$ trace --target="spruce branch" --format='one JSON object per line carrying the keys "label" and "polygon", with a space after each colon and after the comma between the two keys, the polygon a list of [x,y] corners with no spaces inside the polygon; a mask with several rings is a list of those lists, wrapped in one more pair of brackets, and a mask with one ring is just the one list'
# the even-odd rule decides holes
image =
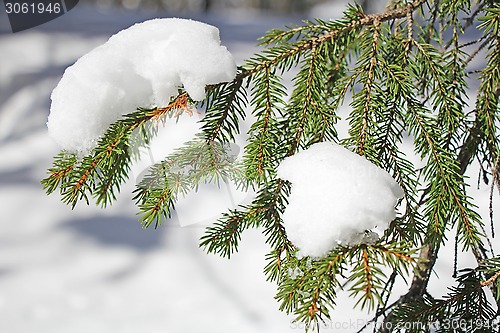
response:
{"label": "spruce branch", "polygon": [[[497,259],[492,259],[487,266],[479,266],[475,269],[471,270],[464,270],[462,274],[456,279],[459,283],[457,287],[450,288],[450,292],[445,298],[436,300],[425,297],[411,303],[399,307],[394,312],[396,327],[395,332],[403,331],[404,323],[411,322],[417,322],[423,324],[419,327],[434,327],[445,332],[482,332],[489,331],[493,326],[493,321],[496,317],[495,312],[488,301],[484,289],[485,286],[494,282],[497,277],[481,282],[481,272],[491,270],[488,266],[497,263]],[[458,326],[451,327],[445,324],[454,321],[460,324]],[[482,324],[476,325],[479,319]],[[417,332],[415,328],[409,332]]]}
{"label": "spruce branch", "polygon": [[176,150],[163,161],[150,168],[149,172],[137,186],[135,192],[135,199],[141,211],[141,221],[146,228],[154,223],[156,227],[160,225],[162,221],[169,217],[178,197],[196,189],[200,183],[211,183],[218,184],[231,180],[236,184],[245,185],[242,168],[226,151],[225,145],[218,142],[209,142],[203,135],[199,135]]}
{"label": "spruce branch", "polygon": [[[335,21],[332,23],[333,27],[331,30],[319,36],[314,36],[300,40],[283,49],[279,46],[265,50],[264,53],[271,55],[268,57],[262,56],[256,59],[244,70],[236,80],[253,74],[258,71],[263,70],[268,67],[274,66],[305,51],[324,43],[333,43],[338,37],[366,26],[374,26],[375,22],[384,22],[406,17],[408,13],[413,12],[425,3],[425,0],[416,0],[412,2],[385,12],[380,14],[372,14],[366,15],[361,12],[359,7],[351,7],[350,15],[343,21]],[[272,30],[271,36],[274,35]]]}
{"label": "spruce branch", "polygon": [[377,53],[380,31],[380,21],[375,19],[373,29],[372,44],[372,48],[368,67],[366,80],[364,83],[364,101],[362,121],[361,129],[360,130],[359,145],[357,150],[359,155],[364,155],[366,140],[371,108],[372,108],[370,104],[371,100],[371,94],[372,86],[374,78],[374,70],[377,63]]}
{"label": "spruce branch", "polygon": [[208,87],[208,95],[206,99],[206,114],[202,121],[204,124],[202,129],[205,134],[207,143],[217,140],[224,142],[234,141],[234,134],[239,133],[239,120],[244,119],[245,115],[244,107],[248,104],[246,91],[243,85],[246,76],[240,72],[232,82],[224,83],[217,85]]}
{"label": "spruce branch", "polygon": [[218,220],[215,224],[207,229],[205,234],[201,239],[200,246],[204,248],[210,253],[217,253],[224,257],[229,258],[237,249],[238,242],[243,231],[249,228],[262,226],[264,228],[263,232],[272,248],[279,252],[278,259],[282,252],[290,253],[294,251],[292,244],[288,240],[280,216],[284,208],[284,196],[288,190],[285,183],[280,180],[276,182],[271,182],[259,191],[256,198],[250,206],[241,206],[236,210],[231,211]]}
{"label": "spruce branch", "polygon": [[340,274],[344,271],[348,252],[348,248],[342,248],[333,251],[326,257],[318,261],[311,261],[309,257],[298,260],[292,257],[282,263],[283,267],[278,292],[276,297],[281,304],[279,308],[287,313],[294,313],[296,317],[296,321],[304,322],[308,329],[329,317],[329,310],[335,305],[336,290],[340,285],[338,278]]}
{"label": "spruce branch", "polygon": [[283,123],[281,120],[283,113],[281,109],[285,104],[286,89],[281,82],[281,78],[274,73],[269,67],[266,70],[256,74],[254,78],[255,84],[252,90],[252,97],[251,104],[254,109],[253,113],[256,118],[249,131],[250,136],[248,143],[245,147],[244,162],[246,172],[246,176],[249,182],[261,183],[271,179],[275,172],[279,160],[283,157],[285,153],[282,142],[285,139],[282,133],[283,127]]}
{"label": "spruce branch", "polygon": [[[413,282],[407,294],[402,297],[398,302],[403,304],[413,299],[420,297],[425,294],[427,284],[430,273],[437,257],[438,250],[432,243],[428,243],[421,252],[421,256],[427,263],[415,274]],[[482,140],[478,133],[482,133],[480,129],[481,124],[477,116],[473,127],[468,130],[469,135],[465,139],[459,154],[456,158],[460,167],[460,175],[464,174],[467,166],[474,158],[475,153],[477,150],[476,145],[479,145]],[[482,253],[481,248],[474,248],[473,251],[478,259],[478,262],[482,261],[485,257]],[[386,318],[391,321],[391,314]],[[489,95],[498,97],[498,94]],[[496,142],[496,138],[495,140],[489,142]]]}
{"label": "spruce branch", "polygon": [[179,115],[180,110],[188,110],[188,98],[186,94],[180,94],[170,104],[163,108],[141,109],[124,117],[112,125],[98,142],[97,146],[90,154],[80,158],[74,154],[61,153],[55,160],[53,168],[49,169],[49,176],[41,182],[49,195],[59,187],[62,197],[62,201],[74,207],[79,200],[84,199],[88,202],[88,195],[91,194],[95,196],[98,204],[105,206],[114,198],[121,185],[128,176],[129,166],[133,153],[129,144],[129,140],[135,129],[139,129],[143,135],[155,131],[148,122],[154,120],[158,121],[169,115]]}
{"label": "spruce branch", "polygon": [[482,282],[481,281],[481,286],[484,287],[489,285],[495,282],[498,277],[500,277],[500,271],[497,272],[486,280]]}

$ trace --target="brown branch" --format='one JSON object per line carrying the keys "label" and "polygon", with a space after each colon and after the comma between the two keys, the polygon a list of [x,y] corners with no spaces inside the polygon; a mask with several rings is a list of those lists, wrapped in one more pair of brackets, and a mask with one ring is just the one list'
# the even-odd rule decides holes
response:
{"label": "brown branch", "polygon": [[48,178],[54,178],[58,180],[59,181],[67,175],[74,167],[74,165],[70,165],[65,168],[61,170],[55,171],[54,171],[50,174]]}
{"label": "brown branch", "polygon": [[402,253],[391,250],[386,248],[386,247],[379,245],[372,245],[371,247],[375,249],[379,250],[387,254],[389,254],[402,259],[409,262],[410,263],[415,263],[415,259],[414,259],[411,257]]}
{"label": "brown branch", "polygon": [[311,54],[310,65],[307,76],[307,89],[304,103],[303,103],[301,116],[299,122],[297,131],[292,145],[287,155],[288,156],[293,155],[299,146],[301,137],[306,123],[307,117],[306,117],[310,107],[313,103],[312,98],[312,82],[314,73],[314,69],[316,61],[317,55],[317,48],[315,45],[312,47]]}
{"label": "brown branch", "polygon": [[308,49],[316,47],[325,42],[333,41],[340,35],[365,26],[373,26],[377,22],[381,23],[388,21],[407,17],[408,13],[412,13],[425,3],[426,0],[416,0],[411,3],[405,5],[379,14],[373,14],[367,15],[360,13],[360,19],[352,21],[344,27],[330,31],[320,36],[312,37],[308,39],[304,39],[297,43],[295,47],[274,57],[266,59],[255,65],[239,73],[235,79],[238,80],[250,76],[256,72],[278,63],[283,60],[288,58]]}
{"label": "brown branch", "polygon": [[[420,253],[422,264],[418,266],[414,274],[413,280],[408,292],[397,301],[398,305],[409,303],[423,296],[427,291],[427,287],[431,273],[436,262],[439,249],[439,245],[429,243],[424,245]],[[481,141],[481,123],[478,117],[469,131],[469,133],[462,146],[457,158],[458,163],[460,167],[459,174],[464,175],[468,166],[474,158],[477,151],[477,148]],[[481,264],[487,257],[485,250],[481,248],[472,247],[472,250],[478,264]],[[489,286],[495,298],[498,299],[497,294],[497,289],[490,284],[500,276],[500,272],[490,277],[480,285]],[[383,321],[386,323],[392,321],[393,315],[392,310]],[[384,329],[379,332],[384,333],[391,332],[385,328],[389,325],[383,325]],[[500,308],[500,302],[496,301],[499,308]],[[499,95],[500,89],[497,93]]]}
{"label": "brown branch", "polygon": [[481,286],[483,287],[491,284],[499,277],[500,277],[500,271],[498,271],[498,272],[489,278],[485,281],[481,282]]}
{"label": "brown branch", "polygon": [[[265,103],[266,111],[264,121],[261,132],[264,136],[269,126],[269,122],[271,118],[272,112],[272,103],[270,89],[270,69],[266,67],[266,105]],[[263,144],[263,140],[260,140],[259,145],[259,152],[257,157],[258,159],[258,166],[257,171],[260,177],[264,172],[264,155],[263,151],[264,149]]]}
{"label": "brown branch", "polygon": [[377,63],[377,55],[378,43],[380,32],[380,21],[375,19],[374,24],[374,28],[372,46],[372,54],[369,65],[368,70],[368,75],[367,80],[365,84],[365,99],[364,110],[362,121],[362,126],[360,136],[360,140],[358,150],[358,155],[364,155],[365,146],[365,142],[367,138],[368,134],[367,132],[368,128],[368,124],[370,116],[370,112],[371,92],[374,79],[374,69]]}
{"label": "brown branch", "polygon": [[[394,305],[396,308],[401,305],[409,303],[422,297],[426,292],[430,276],[437,257],[438,249],[431,243],[427,244],[421,249],[420,256],[421,263],[416,267],[412,283],[407,293],[399,298]],[[387,333],[392,332],[391,325],[394,315],[393,310],[387,314],[384,320],[384,324],[380,330],[380,333]]]}
{"label": "brown branch", "polygon": [[178,97],[173,101],[165,107],[159,108],[154,109],[149,112],[148,115],[152,119],[159,119],[164,116],[165,116],[171,111],[175,111],[174,117],[178,118],[182,112],[186,112],[192,117],[193,113],[189,107],[188,100],[188,96],[186,92],[182,94],[178,95]]}
{"label": "brown branch", "polygon": [[[173,111],[179,112],[179,110],[186,110],[188,107],[188,101],[187,94],[185,93],[178,96],[170,103],[166,107],[160,108],[156,108],[150,111],[143,117],[128,126],[130,127],[120,136],[115,138],[111,144],[106,149],[106,154],[96,156],[91,165],[82,175],[79,179],[73,186],[72,192],[76,195],[81,187],[84,186],[89,176],[95,169],[101,160],[110,156],[113,151],[115,151],[119,141],[124,137],[126,133],[130,132],[150,120],[159,118],[168,114],[168,112]],[[69,171],[69,168],[65,169]]]}
{"label": "brown branch", "polygon": [[373,287],[372,277],[371,266],[370,268],[369,257],[368,253],[365,248],[364,250],[363,248],[362,254],[364,270],[365,270],[366,284],[366,286],[363,291],[367,294],[368,297],[371,297],[371,291]]}

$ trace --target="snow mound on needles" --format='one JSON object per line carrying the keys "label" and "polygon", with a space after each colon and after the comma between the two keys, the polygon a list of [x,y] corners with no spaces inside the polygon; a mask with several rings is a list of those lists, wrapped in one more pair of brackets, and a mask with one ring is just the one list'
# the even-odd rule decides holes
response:
{"label": "snow mound on needles", "polygon": [[48,123],[49,133],[64,150],[81,154],[86,154],[93,148],[109,126],[123,115],[133,112],[139,107],[165,106],[177,92],[182,85],[193,100],[201,100],[205,99],[205,86],[211,84],[230,81],[236,76],[236,67],[233,57],[226,48],[220,44],[219,30],[211,25],[191,20],[172,18],[151,20],[137,24],[114,35],[105,43],[82,57],[67,69],[51,96],[52,102]]}
{"label": "snow mound on needles", "polygon": [[322,142],[313,145],[307,149],[285,159],[278,168],[278,176],[282,179],[290,181],[292,186],[289,202],[282,217],[288,238],[299,248],[302,255],[314,257],[321,257],[337,246],[363,242],[370,243],[377,239],[371,229],[385,230],[396,216],[395,207],[399,198],[403,197],[403,191],[393,178],[385,171],[362,157],[332,142]]}

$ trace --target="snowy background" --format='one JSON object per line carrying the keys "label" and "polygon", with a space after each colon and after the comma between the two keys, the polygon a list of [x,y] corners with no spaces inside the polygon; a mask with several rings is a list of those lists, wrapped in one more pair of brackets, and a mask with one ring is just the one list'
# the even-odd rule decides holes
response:
{"label": "snowy background", "polygon": [[[299,332],[303,330],[290,323],[291,318],[280,312],[274,298],[275,286],[267,282],[262,272],[268,247],[259,231],[252,230],[245,233],[238,253],[230,261],[206,254],[197,246],[204,229],[200,224],[181,228],[175,218],[157,230],[140,228],[135,215],[136,209],[131,200],[132,181],[125,187],[117,202],[111,208],[104,210],[81,203],[74,211],[60,202],[57,194],[47,197],[39,184],[59,147],[48,137],[46,125],[50,104],[50,94],[67,66],[123,28],[150,18],[175,16],[171,13],[157,12],[111,10],[101,11],[81,4],[66,15],[34,29],[12,34],[2,7],[0,17],[0,332],[11,333],[109,333],[142,332],[146,333],[233,332]],[[279,17],[250,12],[219,11],[208,15],[174,15],[198,19],[220,28],[222,42],[233,54],[239,64],[255,51],[256,39],[269,29],[285,25],[308,17]],[[351,310],[352,304],[342,293],[331,327],[343,328],[334,331],[355,331],[367,316]],[[438,296],[444,293],[442,284],[451,282],[449,276],[453,263],[449,255],[439,259],[434,279],[443,283],[435,283],[431,289]],[[474,194],[486,218],[488,189],[484,187]],[[193,210],[204,205],[202,197],[191,202]],[[338,15],[340,6],[336,5],[329,9]],[[315,12],[327,16],[325,6]],[[459,263],[465,265],[469,259],[464,257]]]}

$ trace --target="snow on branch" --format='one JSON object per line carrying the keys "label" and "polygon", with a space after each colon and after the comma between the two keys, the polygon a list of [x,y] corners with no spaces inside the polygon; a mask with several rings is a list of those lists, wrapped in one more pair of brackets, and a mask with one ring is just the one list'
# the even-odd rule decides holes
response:
{"label": "snow on branch", "polygon": [[389,174],[364,158],[334,143],[324,142],[312,145],[311,147],[285,159],[278,168],[278,176],[291,182],[292,186],[288,204],[282,216],[288,237],[300,250],[304,256],[321,257],[338,245],[356,244],[360,242],[375,242],[379,236],[364,233],[377,227],[382,233],[396,216],[395,207],[403,193],[400,187]]}
{"label": "snow on branch", "polygon": [[138,107],[166,106],[182,86],[192,100],[200,101],[205,98],[205,86],[233,80],[236,74],[236,66],[232,56],[226,48],[220,45],[219,29],[197,21],[181,19],[156,19],[137,24],[114,35],[105,43],[82,57],[65,71],[64,75],[52,94],[52,105],[48,123],[49,133],[63,149],[84,155],[92,150],[110,125],[125,115],[134,112]]}

